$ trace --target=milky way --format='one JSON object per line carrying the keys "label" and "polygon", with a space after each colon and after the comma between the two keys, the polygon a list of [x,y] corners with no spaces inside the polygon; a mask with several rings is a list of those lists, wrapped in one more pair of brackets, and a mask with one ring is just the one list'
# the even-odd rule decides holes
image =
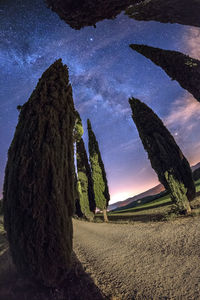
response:
{"label": "milky way", "polygon": [[75,104],[82,118],[85,131],[84,138],[87,146],[87,136],[86,119],[90,118],[99,143],[106,170],[112,200],[120,200],[145,190],[157,183],[157,178],[148,160],[131,117],[131,111],[127,99],[132,96],[136,97],[148,104],[164,121],[191,164],[200,161],[200,133],[199,129],[200,117],[200,104],[188,93],[179,86],[177,82],[171,81],[163,71],[151,62],[129,48],[129,44],[134,43],[145,44],[160,48],[180,51],[199,59],[200,30],[187,26],[135,21],[121,14],[114,20],[107,20],[97,23],[97,28],[90,27],[77,31],[72,29],[55,14],[46,8],[42,0],[31,1],[25,0],[20,0],[15,3],[11,1],[1,1],[0,7],[1,19],[1,29],[0,64],[1,68],[0,81],[0,136],[1,140],[0,155],[0,190],[2,190],[4,172],[7,152],[15,130],[18,116],[17,105],[22,104],[27,101],[42,74],[48,66],[60,57],[69,68]]}

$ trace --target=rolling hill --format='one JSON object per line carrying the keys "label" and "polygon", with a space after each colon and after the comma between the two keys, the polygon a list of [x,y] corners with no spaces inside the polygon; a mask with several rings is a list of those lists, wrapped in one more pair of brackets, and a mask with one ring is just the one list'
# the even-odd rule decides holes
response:
{"label": "rolling hill", "polygon": [[[158,185],[144,192],[134,196],[122,201],[117,202],[108,206],[108,209],[109,211],[117,209],[123,207],[128,206],[129,204],[138,200],[141,199],[151,196],[159,194],[165,190],[162,184],[158,184]],[[192,172],[193,172],[198,169],[200,169],[200,162],[193,166],[191,166]]]}

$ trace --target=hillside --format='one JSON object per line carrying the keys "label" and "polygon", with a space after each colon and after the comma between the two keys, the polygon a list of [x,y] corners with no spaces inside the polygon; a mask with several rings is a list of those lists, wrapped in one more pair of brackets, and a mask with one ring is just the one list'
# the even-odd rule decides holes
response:
{"label": "hillside", "polygon": [[123,207],[128,205],[132,202],[134,202],[145,197],[146,197],[158,194],[163,191],[164,191],[164,188],[162,184],[158,184],[158,185],[146,191],[135,196],[129,198],[123,201],[120,201],[115,203],[108,206],[108,210],[113,210],[117,208]]}
{"label": "hillside", "polygon": [[169,193],[164,190],[157,194],[148,196],[141,198],[137,199],[139,200],[133,201],[127,205],[123,206],[124,207],[119,207],[113,210],[115,211],[113,212],[117,211],[115,212],[127,210],[131,208],[137,207],[144,204],[151,202],[152,204],[152,201],[159,199],[167,195],[168,195],[169,198]]}
{"label": "hillside", "polygon": [[[131,203],[141,199],[146,198],[146,197],[155,195],[159,194],[164,191],[164,188],[162,184],[158,184],[158,185],[144,192],[134,196],[122,201],[119,201],[115,203],[108,206],[108,210],[110,211],[119,208],[123,207],[125,210],[125,206],[127,206]],[[200,162],[193,166],[191,166],[191,168],[193,172],[198,169],[200,169]],[[199,178],[198,175],[197,178],[194,179],[196,180]],[[130,206],[128,208],[132,207],[134,206]],[[195,174],[197,173],[196,171]],[[198,173],[200,173],[199,171]]]}

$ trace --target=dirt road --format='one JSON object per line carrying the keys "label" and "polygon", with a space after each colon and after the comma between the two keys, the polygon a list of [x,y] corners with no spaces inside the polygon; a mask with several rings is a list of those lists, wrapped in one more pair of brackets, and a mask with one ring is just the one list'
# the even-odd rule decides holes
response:
{"label": "dirt road", "polygon": [[101,291],[110,298],[115,299],[156,299],[154,300],[163,299],[200,299],[200,217],[195,217],[166,223],[162,222],[154,223],[137,223],[132,225],[122,224],[114,224],[92,223],[74,220],[74,250],[78,258],[87,272]]}

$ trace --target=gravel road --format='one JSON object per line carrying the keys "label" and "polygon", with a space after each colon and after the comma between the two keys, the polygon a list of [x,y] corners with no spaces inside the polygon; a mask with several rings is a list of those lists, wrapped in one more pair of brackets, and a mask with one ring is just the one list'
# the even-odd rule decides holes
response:
{"label": "gravel road", "polygon": [[168,222],[127,224],[95,223],[74,220],[74,250],[83,267],[93,280],[96,285],[103,293],[107,297],[111,299],[120,299],[124,300],[133,299],[176,299],[180,300],[185,299],[200,299],[200,217],[194,217]]}

